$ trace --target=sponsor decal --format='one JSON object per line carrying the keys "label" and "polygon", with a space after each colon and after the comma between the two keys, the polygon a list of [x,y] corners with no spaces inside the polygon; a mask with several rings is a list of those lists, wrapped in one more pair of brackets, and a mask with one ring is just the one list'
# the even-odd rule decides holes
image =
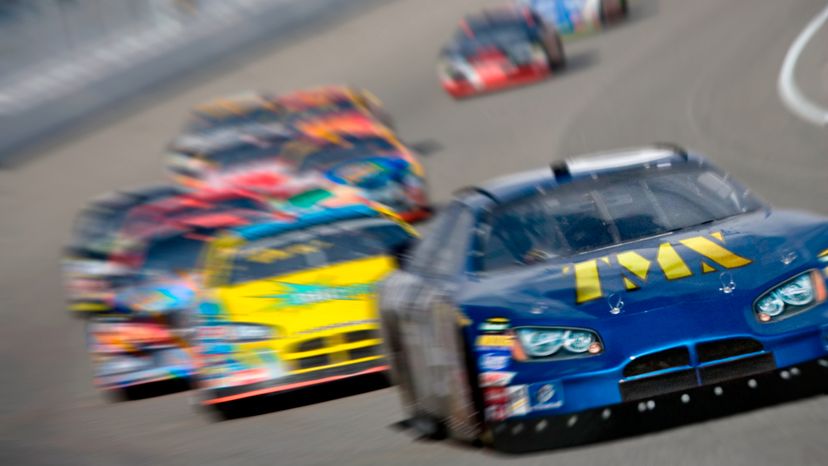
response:
{"label": "sponsor decal", "polygon": [[485,412],[485,417],[487,421],[494,422],[502,421],[506,419],[507,415],[507,410],[505,405],[492,405],[486,407]]}
{"label": "sponsor decal", "polygon": [[[681,240],[676,244],[666,242],[659,245],[655,257],[647,258],[634,251],[628,251],[565,266],[563,272],[567,274],[574,271],[576,298],[577,305],[605,297],[602,281],[602,271],[616,264],[620,269],[624,288],[628,291],[637,290],[646,283],[651,269],[658,267],[668,281],[677,280],[694,276],[691,266],[703,274],[718,271],[717,266],[723,269],[739,268],[751,264],[752,260],[742,257],[723,246],[724,238],[722,232],[711,233],[710,238],[703,236],[692,237]],[[696,256],[699,260],[697,265],[687,263],[679,252]]]}
{"label": "sponsor decal", "polygon": [[557,381],[550,381],[530,385],[529,390],[531,401],[531,409],[536,410],[553,409],[560,408],[563,404],[563,389],[561,383]]}
{"label": "sponsor decal", "polygon": [[481,349],[486,348],[512,348],[513,337],[510,335],[488,334],[483,335],[479,335],[476,340],[476,346]]}
{"label": "sponsor decal", "polygon": [[508,397],[506,387],[488,387],[483,390],[484,400],[484,405],[493,405],[497,404],[501,405],[508,402]]}
{"label": "sponsor decal", "polygon": [[488,333],[503,332],[509,329],[509,320],[506,318],[497,318],[490,318],[485,321],[478,326],[478,328],[481,332]]}
{"label": "sponsor decal", "polygon": [[498,371],[508,367],[511,357],[509,352],[493,352],[491,353],[485,353],[480,356],[479,361],[479,365],[482,370],[489,371]]}
{"label": "sponsor decal", "polygon": [[478,382],[480,387],[503,387],[509,384],[516,374],[515,372],[496,372],[484,372],[479,375],[479,380]]}
{"label": "sponsor decal", "polygon": [[507,413],[509,417],[528,414],[530,410],[530,405],[527,385],[518,385],[506,387],[508,399],[507,409]]}
{"label": "sponsor decal", "polygon": [[289,259],[298,255],[305,255],[315,253],[333,246],[333,244],[318,240],[312,240],[306,243],[294,244],[284,248],[255,249],[246,253],[244,258],[252,262],[263,263],[271,263],[284,260]]}
{"label": "sponsor decal", "polygon": [[298,284],[283,282],[278,282],[284,289],[283,293],[269,295],[257,296],[258,298],[271,299],[277,300],[276,307],[297,307],[323,303],[325,302],[341,300],[356,300],[363,296],[373,293],[374,289],[374,284],[327,285],[317,284]]}

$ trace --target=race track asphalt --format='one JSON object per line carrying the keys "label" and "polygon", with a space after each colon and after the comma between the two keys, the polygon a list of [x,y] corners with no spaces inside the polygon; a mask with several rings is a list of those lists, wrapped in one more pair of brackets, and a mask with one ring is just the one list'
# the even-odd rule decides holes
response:
{"label": "race track asphalt", "polygon": [[[458,102],[444,96],[435,79],[435,57],[460,14],[488,3],[475,0],[377,0],[357,14],[331,21],[286,42],[261,46],[147,93],[85,125],[83,130],[50,142],[0,170],[0,313],[0,464],[396,464],[480,465],[516,461],[492,452],[451,443],[421,441],[395,427],[403,419],[393,387],[355,394],[352,387],[334,387],[315,397],[303,395],[281,410],[220,423],[191,405],[188,393],[115,403],[93,390],[80,322],[64,311],[58,263],[73,215],[93,194],[160,181],[163,149],[192,105],[214,95],[255,88],[282,91],[317,84],[344,82],[369,88],[384,100],[406,142],[431,149],[425,159],[434,199],[444,203],[453,190],[497,175],[545,165],[568,155],[669,140],[702,151],[773,204],[828,214],[828,132],[791,115],[777,96],[776,81],[786,51],[803,26],[826,5],[823,0],[636,0],[628,23],[599,34],[566,42],[570,71],[537,85]],[[599,464],[824,465],[828,460],[828,399],[820,396],[617,440],[521,457],[520,464],[595,465]],[[825,101],[825,65],[825,43],[814,43],[796,72],[815,99]]]}

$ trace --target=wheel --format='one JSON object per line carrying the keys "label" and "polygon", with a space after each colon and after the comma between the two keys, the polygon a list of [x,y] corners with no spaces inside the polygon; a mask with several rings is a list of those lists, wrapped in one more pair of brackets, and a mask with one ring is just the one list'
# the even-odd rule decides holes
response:
{"label": "wheel", "polygon": [[547,45],[544,46],[544,51],[546,55],[549,69],[554,72],[562,70],[566,67],[566,58],[560,35],[555,33],[553,42],[554,46],[554,51]]}
{"label": "wheel", "polygon": [[218,421],[227,421],[244,417],[249,415],[249,409],[245,409],[246,407],[242,403],[236,402],[225,402],[205,407],[211,417]]}
{"label": "wheel", "polygon": [[628,7],[627,0],[601,0],[601,24],[611,24],[620,21],[628,15]]}

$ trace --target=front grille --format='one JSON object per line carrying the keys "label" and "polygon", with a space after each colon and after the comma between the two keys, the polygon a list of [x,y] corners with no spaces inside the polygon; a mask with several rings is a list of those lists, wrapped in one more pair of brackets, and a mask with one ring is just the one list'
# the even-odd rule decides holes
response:
{"label": "front grille", "polygon": [[711,384],[748,376],[774,370],[776,367],[775,361],[772,354],[767,353],[700,368],[699,369],[699,374],[702,384]]}
{"label": "front grille", "polygon": [[348,343],[374,339],[378,339],[379,335],[378,330],[374,329],[369,329],[365,330],[361,330],[345,333],[345,338]]}
{"label": "front grille", "polygon": [[381,350],[380,346],[369,346],[355,349],[348,351],[348,358],[352,360],[360,359],[375,356],[381,354]]}
{"label": "front grille", "polygon": [[324,348],[326,345],[324,338],[313,338],[315,339],[306,340],[298,344],[295,348],[295,352],[304,352],[316,350]]}
{"label": "front grille", "polygon": [[684,347],[677,347],[666,350],[650,354],[644,355],[633,360],[623,369],[623,377],[630,377],[675,367],[690,366],[690,356],[688,348]]}
{"label": "front grille", "polygon": [[621,381],[620,385],[620,389],[623,401],[629,401],[656,396],[672,392],[689,389],[697,386],[697,381],[695,369],[689,369],[628,381]]}
{"label": "front grille", "polygon": [[299,369],[309,369],[324,366],[330,364],[330,360],[329,355],[326,354],[324,355],[315,356],[303,358],[296,360]]}
{"label": "front grille", "polygon": [[763,345],[755,339],[744,337],[739,338],[732,338],[701,343],[696,345],[696,349],[699,361],[700,363],[708,362],[740,355],[758,352],[763,350]]}

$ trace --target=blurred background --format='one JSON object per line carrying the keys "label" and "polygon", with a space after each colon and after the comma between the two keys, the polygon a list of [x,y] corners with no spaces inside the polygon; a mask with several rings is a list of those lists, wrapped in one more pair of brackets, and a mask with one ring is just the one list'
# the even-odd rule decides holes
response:
{"label": "blurred background", "polygon": [[[179,134],[193,107],[216,97],[254,89],[279,93],[327,84],[349,84],[369,90],[383,101],[401,140],[421,154],[432,202],[439,208],[457,189],[503,174],[544,166],[568,156],[659,141],[675,142],[704,153],[774,205],[828,214],[828,136],[825,125],[810,121],[780,95],[780,87],[793,85],[816,110],[828,108],[828,26],[817,24],[811,37],[792,55],[792,44],[826,8],[825,0],[631,0],[629,18],[613,28],[564,38],[569,67],[561,74],[529,86],[458,101],[444,94],[436,75],[438,54],[463,15],[500,2],[479,0],[0,0],[0,307],[4,320],[0,333],[0,464],[274,463],[279,464],[491,464],[510,460],[481,450],[447,442],[435,444],[413,438],[396,428],[403,418],[395,390],[380,383],[342,387],[292,399],[260,415],[220,422],[193,405],[188,391],[117,402],[95,390],[82,322],[67,313],[60,264],[75,216],[95,195],[160,183],[167,144]],[[599,444],[523,457],[527,464],[814,464],[825,464],[828,405],[821,396]],[[779,76],[787,56],[795,59],[788,85]]]}

